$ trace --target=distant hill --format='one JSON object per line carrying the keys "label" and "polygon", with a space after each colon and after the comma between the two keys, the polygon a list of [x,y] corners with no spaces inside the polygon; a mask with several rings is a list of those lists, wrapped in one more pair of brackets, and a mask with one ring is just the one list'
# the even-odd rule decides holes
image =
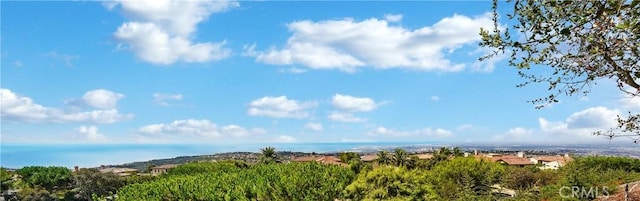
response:
{"label": "distant hill", "polygon": [[[250,163],[255,163],[258,161],[261,154],[252,152],[230,152],[228,153],[222,153],[209,155],[187,156],[181,156],[173,158],[165,159],[157,159],[148,161],[127,163],[120,165],[110,165],[107,167],[123,167],[136,169],[142,172],[147,171],[150,167],[168,164],[180,164],[192,162],[205,161],[237,160],[244,161]],[[312,153],[298,152],[283,151],[277,153],[280,158],[284,160],[290,160],[292,156],[299,156],[308,155]]]}

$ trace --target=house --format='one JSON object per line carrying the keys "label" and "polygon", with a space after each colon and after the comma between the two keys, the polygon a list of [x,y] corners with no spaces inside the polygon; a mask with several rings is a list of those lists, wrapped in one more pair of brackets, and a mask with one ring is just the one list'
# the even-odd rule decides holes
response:
{"label": "house", "polygon": [[97,169],[103,173],[113,173],[119,176],[129,176],[138,172],[138,170],[137,169],[129,168],[125,168],[107,167],[102,167]]}
{"label": "house", "polygon": [[555,156],[538,156],[530,158],[530,161],[535,164],[540,165],[541,165],[540,169],[553,169],[555,170],[565,165],[572,160],[568,155],[563,156],[557,155]]}
{"label": "house", "polygon": [[378,156],[373,154],[369,154],[371,155],[364,155],[360,157],[360,160],[364,162],[375,162],[378,158]]}
{"label": "house", "polygon": [[506,156],[497,157],[491,158],[493,161],[505,164],[511,166],[515,166],[522,167],[531,165],[535,165],[528,159],[523,157],[513,156],[506,155]]}
{"label": "house", "polygon": [[421,160],[425,160],[430,159],[434,157],[433,154],[425,153],[421,154],[416,154],[411,156],[416,156],[417,158]]}
{"label": "house", "polygon": [[166,164],[164,165],[156,166],[151,168],[151,174],[154,175],[158,175],[163,174],[167,172],[168,172],[168,170],[172,169],[178,166],[178,164]]}
{"label": "house", "polygon": [[297,162],[310,162],[314,161],[320,163],[327,164],[338,165],[346,167],[349,165],[345,163],[344,163],[338,158],[334,156],[314,155],[310,155],[312,156],[293,157],[290,161]]}

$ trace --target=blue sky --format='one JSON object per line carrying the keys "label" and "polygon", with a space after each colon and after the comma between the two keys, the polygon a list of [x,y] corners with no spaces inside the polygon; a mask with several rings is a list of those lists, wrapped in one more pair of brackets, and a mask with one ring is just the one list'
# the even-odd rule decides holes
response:
{"label": "blue sky", "polygon": [[[598,83],[588,97],[562,97],[559,103],[537,110],[527,101],[547,95],[544,85],[515,88],[523,80],[502,56],[482,64],[476,60],[489,50],[478,47],[480,27],[491,27],[490,2],[339,2],[325,1],[311,2],[133,1],[89,2],[30,2],[2,1],[1,67],[1,143],[225,143],[314,142],[475,142],[506,143],[537,142],[554,143],[609,142],[601,137],[592,136],[590,132],[615,126],[615,115],[640,109],[640,100],[626,98],[607,80]],[[546,72],[545,67],[536,67],[533,71]]]}

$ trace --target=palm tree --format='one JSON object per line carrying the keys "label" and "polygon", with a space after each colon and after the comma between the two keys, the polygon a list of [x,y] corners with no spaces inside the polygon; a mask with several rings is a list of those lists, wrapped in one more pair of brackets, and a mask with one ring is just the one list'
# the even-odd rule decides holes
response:
{"label": "palm tree", "polygon": [[261,150],[262,154],[261,159],[261,161],[259,162],[267,164],[269,163],[276,162],[277,160],[277,153],[275,148],[270,146],[269,146],[262,149]]}
{"label": "palm tree", "polygon": [[455,147],[453,150],[453,153],[452,153],[454,157],[460,157],[464,156],[464,154],[460,148],[459,147]]}
{"label": "palm tree", "polygon": [[409,156],[407,152],[403,149],[398,148],[394,150],[393,160],[396,166],[401,167],[406,166],[408,161],[409,161]]}
{"label": "palm tree", "polygon": [[380,165],[390,165],[392,163],[392,159],[389,154],[386,150],[382,150],[378,152],[377,155],[378,158],[376,160],[379,166]]}

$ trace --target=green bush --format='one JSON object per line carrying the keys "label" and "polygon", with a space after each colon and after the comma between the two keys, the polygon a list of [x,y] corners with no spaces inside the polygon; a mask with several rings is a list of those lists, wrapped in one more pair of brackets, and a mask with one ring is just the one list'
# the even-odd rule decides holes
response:
{"label": "green bush", "polygon": [[353,180],[354,174],[351,170],[340,166],[311,163],[269,164],[257,165],[247,168],[240,168],[223,163],[193,163],[180,168],[194,170],[194,169],[205,170],[204,172],[194,172],[186,173],[179,169],[171,175],[146,183],[133,184],[125,186],[118,191],[118,200],[133,200],[137,201],[150,200],[331,200],[342,197],[342,190]]}

